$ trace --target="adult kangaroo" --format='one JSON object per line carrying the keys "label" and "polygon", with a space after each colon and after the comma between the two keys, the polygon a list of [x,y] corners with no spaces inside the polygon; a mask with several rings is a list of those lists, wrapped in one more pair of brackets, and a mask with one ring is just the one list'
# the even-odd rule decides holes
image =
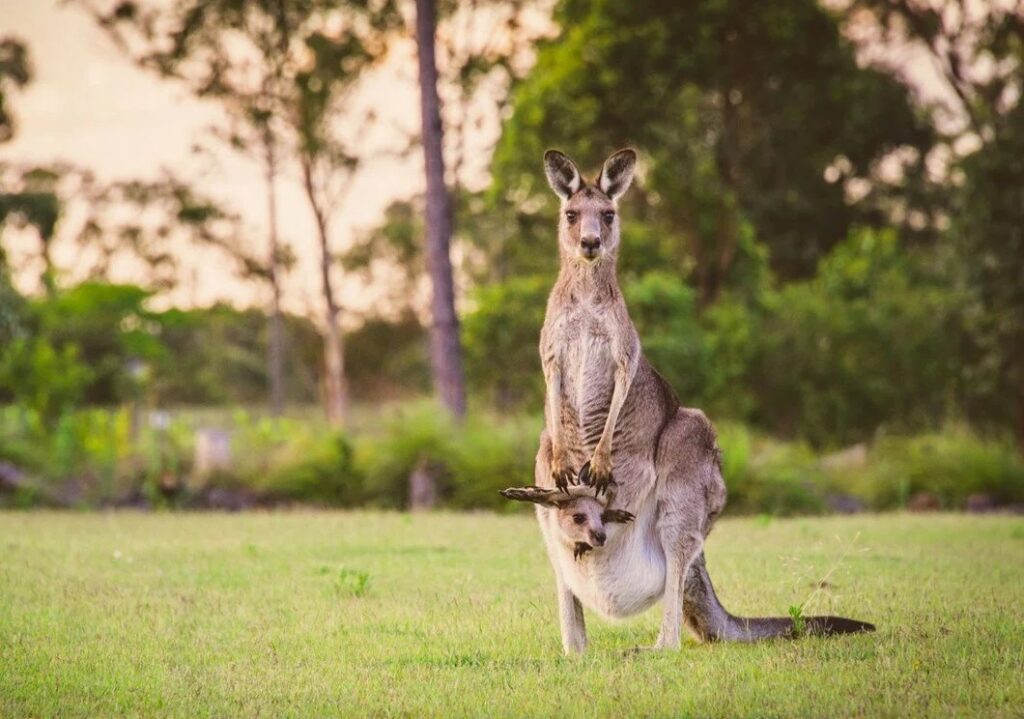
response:
{"label": "adult kangaroo", "polygon": [[[546,385],[545,422],[535,466],[535,486],[504,490],[505,497],[534,503],[556,579],[562,640],[566,652],[582,652],[586,645],[583,605],[608,618],[636,614],[663,598],[663,618],[655,648],[678,648],[683,623],[699,640],[754,640],[798,634],[791,618],[740,618],[729,614],[718,601],[703,562],[703,543],[727,499],[714,428],[702,412],[681,406],[673,390],[644,357],[615,275],[621,228],[616,203],[632,182],[637,154],[626,148],[607,158],[594,185],[585,182],[573,160],[552,149],[543,156],[547,180],[562,202],[558,229],[560,273],[550,295],[539,345]],[[800,620],[800,632],[818,635],[872,631],[872,624],[838,617],[808,617]]]}

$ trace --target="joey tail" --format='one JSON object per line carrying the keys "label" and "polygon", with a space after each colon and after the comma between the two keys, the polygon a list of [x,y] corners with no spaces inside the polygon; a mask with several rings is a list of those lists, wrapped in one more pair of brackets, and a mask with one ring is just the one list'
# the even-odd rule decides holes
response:
{"label": "joey tail", "polygon": [[704,557],[702,552],[693,562],[685,582],[683,608],[684,620],[688,628],[703,641],[728,641],[751,642],[769,638],[794,638],[801,635],[822,636],[868,632],[876,630],[874,625],[863,621],[833,616],[809,616],[802,619],[802,630],[796,631],[794,619],[789,617],[769,617],[749,618],[732,616],[721,604],[717,597],[706,569]]}

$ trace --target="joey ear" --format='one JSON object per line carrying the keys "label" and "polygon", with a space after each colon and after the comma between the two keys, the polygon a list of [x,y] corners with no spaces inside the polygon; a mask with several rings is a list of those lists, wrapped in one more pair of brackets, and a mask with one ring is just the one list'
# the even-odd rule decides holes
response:
{"label": "joey ear", "polygon": [[529,487],[508,488],[500,491],[501,495],[510,500],[529,502],[550,507],[557,507],[569,498],[563,491],[556,489],[550,489],[535,486]]}
{"label": "joey ear", "polygon": [[608,509],[603,512],[601,516],[603,523],[628,523],[633,521],[636,517],[631,513],[623,510],[613,509]]}
{"label": "joey ear", "polygon": [[634,174],[637,157],[636,151],[629,149],[624,149],[616,152],[609,157],[604,164],[599,177],[598,186],[610,199],[616,200],[626,192],[631,184]]}
{"label": "joey ear", "polygon": [[544,155],[545,174],[552,189],[561,199],[567,199],[577,192],[583,185],[582,177],[575,163],[567,156],[556,150],[547,150]]}

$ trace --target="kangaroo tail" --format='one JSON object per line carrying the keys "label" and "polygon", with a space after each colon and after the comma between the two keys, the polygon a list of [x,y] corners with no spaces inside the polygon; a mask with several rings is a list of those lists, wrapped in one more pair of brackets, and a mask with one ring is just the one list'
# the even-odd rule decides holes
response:
{"label": "kangaroo tail", "polygon": [[802,626],[798,629],[794,618],[784,617],[746,618],[733,616],[723,607],[717,597],[706,569],[704,557],[702,552],[692,564],[684,586],[684,619],[688,628],[703,641],[731,641],[750,642],[773,637],[792,638],[803,635],[824,636],[875,631],[875,626],[869,623],[846,618],[830,616],[819,616],[805,617],[799,620]]}

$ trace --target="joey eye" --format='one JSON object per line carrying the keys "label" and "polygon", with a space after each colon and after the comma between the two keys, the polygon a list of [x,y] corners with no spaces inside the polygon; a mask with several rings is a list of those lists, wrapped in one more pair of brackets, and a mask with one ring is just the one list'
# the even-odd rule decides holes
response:
{"label": "joey eye", "polygon": [[607,211],[602,214],[604,222],[608,225],[610,225],[614,222],[615,215],[614,211]]}
{"label": "joey eye", "polygon": [[578,513],[573,515],[573,519],[574,523],[578,525],[582,525],[586,520],[586,515],[584,514]]}
{"label": "joey eye", "polygon": [[569,224],[575,223],[578,217],[578,212],[570,210],[565,212],[565,216]]}

